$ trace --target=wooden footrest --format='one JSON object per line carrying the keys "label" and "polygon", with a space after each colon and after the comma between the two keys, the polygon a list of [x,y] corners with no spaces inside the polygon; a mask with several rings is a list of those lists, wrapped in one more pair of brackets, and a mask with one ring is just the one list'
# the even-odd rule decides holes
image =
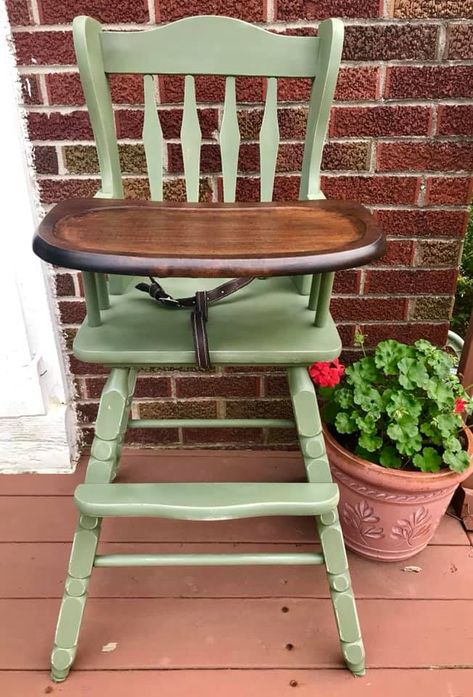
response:
{"label": "wooden footrest", "polygon": [[113,516],[152,516],[177,519],[198,520],[214,520],[279,515],[319,515],[335,508],[338,502],[339,494],[337,484],[283,483],[188,483],[184,484],[162,483],[157,484],[84,484],[77,487],[75,493],[75,502],[80,512],[87,515],[100,517]]}

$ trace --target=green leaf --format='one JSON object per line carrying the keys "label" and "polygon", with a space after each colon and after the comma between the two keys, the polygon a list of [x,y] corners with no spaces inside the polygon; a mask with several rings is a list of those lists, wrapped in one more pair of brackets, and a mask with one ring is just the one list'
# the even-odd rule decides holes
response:
{"label": "green leaf", "polygon": [[443,461],[448,465],[451,470],[458,472],[463,472],[469,467],[470,461],[468,454],[463,450],[459,452],[453,452],[450,450],[445,450],[443,457]]}
{"label": "green leaf", "polygon": [[384,446],[381,451],[380,456],[380,464],[387,468],[392,468],[399,469],[402,465],[402,461],[395,447],[393,446]]}
{"label": "green leaf", "polygon": [[438,429],[441,435],[445,439],[451,436],[455,436],[462,424],[462,421],[460,415],[452,413],[441,413],[433,419],[433,423]]}
{"label": "green leaf", "polygon": [[365,413],[359,414],[353,417],[356,424],[360,430],[365,433],[375,433],[378,427],[377,420],[372,413]]}
{"label": "green leaf", "polygon": [[424,447],[421,454],[419,453],[413,457],[413,461],[414,465],[420,469],[425,472],[436,472],[440,470],[442,459],[438,452],[434,448],[430,447]]}
{"label": "green leaf", "polygon": [[339,411],[339,406],[332,401],[329,401],[323,406],[322,411],[323,417],[326,423],[333,424],[337,415]]}
{"label": "green leaf", "polygon": [[382,438],[374,434],[367,433],[363,433],[358,440],[359,446],[371,453],[379,450],[382,446],[383,442]]}
{"label": "green leaf", "polygon": [[364,357],[353,364],[346,369],[346,378],[348,383],[354,385],[367,384],[367,383],[371,384],[380,380],[382,378],[380,371],[376,368],[373,357]]}
{"label": "green leaf", "polygon": [[405,417],[396,423],[389,424],[387,431],[388,436],[395,442],[398,451],[402,454],[410,456],[422,449],[422,439],[418,431],[417,423],[413,420]]}
{"label": "green leaf", "polygon": [[453,412],[454,398],[454,394],[451,386],[440,379],[433,378],[428,380],[425,386],[427,396],[435,402],[439,408],[450,407]]}
{"label": "green leaf", "polygon": [[391,396],[386,406],[386,412],[393,419],[398,420],[409,415],[416,419],[422,412],[422,405],[420,401],[416,399],[414,395],[400,391],[396,392],[392,392]]}
{"label": "green leaf", "polygon": [[335,388],[331,387],[318,387],[317,390],[318,395],[323,401],[329,400],[332,398]]}
{"label": "green leaf", "polygon": [[348,434],[355,432],[357,430],[356,425],[349,415],[344,412],[339,412],[335,418],[335,427],[338,432]]}
{"label": "green leaf", "polygon": [[344,410],[353,406],[353,396],[352,389],[345,387],[341,387],[335,390],[333,398],[336,403],[340,405]]}
{"label": "green leaf", "polygon": [[394,340],[386,340],[379,343],[374,354],[374,361],[377,368],[383,371],[385,375],[396,375],[398,372],[398,364],[401,359],[409,355],[409,347]]}
{"label": "green leaf", "polygon": [[407,357],[401,360],[398,365],[399,369],[399,382],[406,390],[413,390],[417,387],[422,387],[426,386],[429,380],[429,375],[424,365],[413,358],[407,358]]}
{"label": "green leaf", "polygon": [[371,412],[379,418],[380,413],[383,406],[383,402],[381,394],[377,389],[366,384],[359,384],[354,389],[353,394],[354,402],[367,412]]}

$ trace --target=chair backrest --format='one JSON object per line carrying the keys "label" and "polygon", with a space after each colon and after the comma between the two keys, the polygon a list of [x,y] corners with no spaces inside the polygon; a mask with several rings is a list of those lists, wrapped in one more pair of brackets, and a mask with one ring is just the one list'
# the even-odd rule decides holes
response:
{"label": "chair backrest", "polygon": [[163,199],[163,184],[164,140],[156,102],[154,75],[185,75],[185,83],[181,140],[188,202],[199,199],[200,153],[202,140],[197,108],[194,75],[218,75],[226,77],[223,114],[219,130],[224,202],[233,202],[235,198],[240,141],[235,82],[235,76],[249,76],[266,78],[266,98],[260,134],[260,197],[263,202],[272,200],[279,141],[277,98],[277,78],[312,78],[312,84],[302,168],[299,198],[304,199],[323,198],[320,189],[320,168],[323,146],[340,62],[343,40],[343,23],[333,18],[320,23],[318,37],[306,37],[278,35],[239,20],[217,16],[197,16],[143,31],[105,31],[96,20],[82,16],[73,20],[74,40],[80,74],[97,147],[102,183],[100,197],[123,198],[123,187],[108,76],[115,73],[144,75],[144,116],[143,139],[152,199],[158,201]]}

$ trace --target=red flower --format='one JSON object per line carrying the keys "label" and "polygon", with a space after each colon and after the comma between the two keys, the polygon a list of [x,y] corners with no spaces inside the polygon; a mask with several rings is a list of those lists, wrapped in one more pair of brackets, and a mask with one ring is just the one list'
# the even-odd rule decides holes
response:
{"label": "red flower", "polygon": [[345,370],[344,366],[340,363],[338,358],[328,362],[317,362],[309,367],[309,374],[315,385],[322,387],[333,387],[340,383],[341,379],[344,374]]}
{"label": "red flower", "polygon": [[465,412],[465,411],[467,404],[466,400],[462,398],[459,397],[455,399],[455,402],[454,413],[461,413]]}

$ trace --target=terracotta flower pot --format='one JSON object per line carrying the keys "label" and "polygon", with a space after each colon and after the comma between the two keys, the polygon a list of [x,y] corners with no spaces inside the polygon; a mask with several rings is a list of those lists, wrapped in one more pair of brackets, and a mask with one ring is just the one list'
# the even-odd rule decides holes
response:
{"label": "terracotta flower pot", "polygon": [[385,468],[362,459],[343,448],[324,426],[327,451],[333,476],[340,489],[339,513],[347,547],[364,557],[384,561],[394,561],[406,559],[413,556],[426,547],[435,532],[457,486],[473,472],[473,435],[470,429],[465,428],[471,465],[464,473],[458,473],[448,470],[436,473],[408,472]]}

